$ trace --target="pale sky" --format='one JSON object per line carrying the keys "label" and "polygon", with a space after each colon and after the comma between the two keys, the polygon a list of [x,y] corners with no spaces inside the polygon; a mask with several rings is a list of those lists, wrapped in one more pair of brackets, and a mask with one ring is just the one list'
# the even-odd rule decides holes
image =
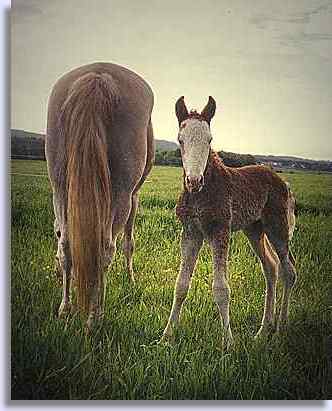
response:
{"label": "pale sky", "polygon": [[186,0],[94,0],[13,0],[11,19],[11,96],[12,114],[11,127],[45,133],[48,95],[57,78],[72,68],[96,61],[107,61],[126,66],[141,75],[152,87],[155,97],[155,105],[152,117],[156,138],[176,141],[178,127],[174,111],[174,104],[179,96],[184,95],[188,108],[202,109],[211,94],[217,102],[217,112],[211,124],[214,148],[242,153],[295,155],[317,159],[332,159],[331,127],[332,123],[332,0],[302,0],[206,0],[202,1]]}

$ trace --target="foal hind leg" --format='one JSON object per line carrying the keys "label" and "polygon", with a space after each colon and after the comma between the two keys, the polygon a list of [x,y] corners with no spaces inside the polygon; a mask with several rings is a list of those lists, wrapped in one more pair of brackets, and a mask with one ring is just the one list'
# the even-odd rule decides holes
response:
{"label": "foal hind leg", "polygon": [[288,320],[289,310],[289,305],[290,301],[291,293],[296,281],[297,275],[294,265],[291,261],[289,253],[285,254],[281,257],[280,255],[281,267],[280,274],[283,285],[283,291],[281,308],[279,318],[278,326],[277,328],[282,331],[286,329]]}
{"label": "foal hind leg", "polygon": [[279,321],[277,325],[277,330],[284,330],[287,325],[289,309],[289,305],[291,293],[296,281],[297,275],[296,271],[292,262],[289,251],[288,240],[284,239],[272,232],[270,232],[268,237],[273,246],[277,253],[280,263],[279,275],[281,279],[283,286],[283,291],[281,307],[279,318]]}
{"label": "foal hind leg", "polygon": [[135,279],[133,269],[133,262],[134,244],[135,246],[133,235],[133,231],[135,218],[138,206],[138,194],[137,192],[132,195],[132,202],[130,214],[125,226],[124,231],[124,243],[123,248],[126,259],[128,273],[132,282],[135,282]]}
{"label": "foal hind leg", "polygon": [[278,269],[279,261],[277,256],[269,243],[267,238],[263,231],[261,223],[259,222],[244,230],[253,250],[260,260],[262,271],[265,277],[266,286],[264,311],[261,326],[256,336],[256,338],[264,334],[269,334],[275,330],[275,315],[276,293],[276,284],[278,276]]}

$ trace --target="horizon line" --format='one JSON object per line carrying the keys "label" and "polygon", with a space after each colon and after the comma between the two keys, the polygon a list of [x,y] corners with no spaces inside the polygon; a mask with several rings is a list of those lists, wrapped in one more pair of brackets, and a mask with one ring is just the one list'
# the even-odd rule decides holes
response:
{"label": "horizon line", "polygon": [[[272,157],[270,156],[279,157],[292,157],[304,160],[319,161],[328,162],[332,162],[332,159],[326,159],[312,158],[302,157],[301,155],[293,154],[272,154],[244,153],[231,151],[227,151],[222,149],[214,150],[216,151],[221,151],[230,152],[232,153],[244,155],[261,156]],[[14,130],[21,131],[28,133],[39,134],[37,135],[45,136],[46,132],[43,133],[35,131],[28,130],[20,128],[12,128],[11,126],[10,131]],[[169,142],[178,145],[175,141],[171,140],[169,140],[166,138],[158,138],[154,137],[155,141],[156,140],[162,141],[161,140]]]}

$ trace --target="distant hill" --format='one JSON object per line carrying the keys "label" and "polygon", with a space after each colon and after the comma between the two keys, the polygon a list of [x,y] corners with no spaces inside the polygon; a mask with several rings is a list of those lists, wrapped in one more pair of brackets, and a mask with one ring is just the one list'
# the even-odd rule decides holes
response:
{"label": "distant hill", "polygon": [[175,143],[170,141],[165,140],[161,140],[155,139],[156,149],[156,150],[161,151],[173,151],[177,149],[178,147],[179,146]]}
{"label": "distant hill", "polygon": [[45,156],[44,147],[45,143],[44,135],[39,134],[25,131],[21,130],[11,129],[11,157],[17,159],[36,159],[45,160]]}
{"label": "distant hill", "polygon": [[[290,156],[260,155],[239,154],[235,153],[221,151],[219,153],[223,159],[226,165],[233,166],[240,166],[256,162],[269,165],[278,170],[300,170],[323,171],[332,172],[332,161],[306,159],[298,157]],[[40,159],[45,159],[44,148],[44,135],[23,130],[11,129],[11,154],[12,158]],[[164,164],[181,165],[180,153],[178,151],[178,145],[174,142],[155,139],[156,147],[156,163]]]}
{"label": "distant hill", "polygon": [[[46,135],[17,129],[11,129],[11,135],[12,139],[19,139],[26,138],[31,139],[44,140]],[[155,139],[156,150],[163,151],[172,151],[176,150],[179,146],[175,143],[170,141],[165,140],[161,140]]]}
{"label": "distant hill", "polygon": [[40,134],[23,130],[17,129],[11,129],[11,137],[22,138],[26,138],[26,137],[30,138],[39,139],[43,139],[45,138],[44,134]]}
{"label": "distant hill", "polygon": [[294,156],[266,155],[255,155],[255,159],[256,157],[257,161],[266,162],[270,161],[268,162],[289,161],[303,161],[314,162],[318,160],[307,159],[299,157]]}
{"label": "distant hill", "polygon": [[248,154],[240,154],[231,152],[219,151],[218,153],[221,158],[222,159],[224,164],[229,167],[243,167],[243,166],[256,164],[257,162],[256,158],[252,155]]}
{"label": "distant hill", "polygon": [[306,159],[298,157],[290,156],[261,155],[255,155],[256,161],[259,163],[267,164],[271,166],[277,170],[306,170],[317,171],[332,172],[332,161],[324,160],[318,160]]}

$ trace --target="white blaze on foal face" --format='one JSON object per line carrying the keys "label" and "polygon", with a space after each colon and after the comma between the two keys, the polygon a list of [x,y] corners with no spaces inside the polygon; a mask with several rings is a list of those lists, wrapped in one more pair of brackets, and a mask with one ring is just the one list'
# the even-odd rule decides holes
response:
{"label": "white blaze on foal face", "polygon": [[199,119],[191,119],[189,118],[181,123],[178,138],[180,144],[182,160],[186,178],[185,180],[188,191],[193,192],[197,192],[202,189],[204,182],[204,177],[203,177],[209,155],[210,147],[210,143],[212,138],[209,126],[207,122]]}
{"label": "white blaze on foal face", "polygon": [[175,110],[179,125],[179,129],[178,140],[180,144],[183,166],[185,174],[185,184],[189,192],[199,192],[202,188],[204,184],[204,172],[206,167],[210,149],[210,143],[212,139],[210,128],[210,122],[215,113],[216,107],[216,101],[210,96],[207,104],[199,115],[195,110],[189,113],[186,107],[183,96],[176,101]]}

